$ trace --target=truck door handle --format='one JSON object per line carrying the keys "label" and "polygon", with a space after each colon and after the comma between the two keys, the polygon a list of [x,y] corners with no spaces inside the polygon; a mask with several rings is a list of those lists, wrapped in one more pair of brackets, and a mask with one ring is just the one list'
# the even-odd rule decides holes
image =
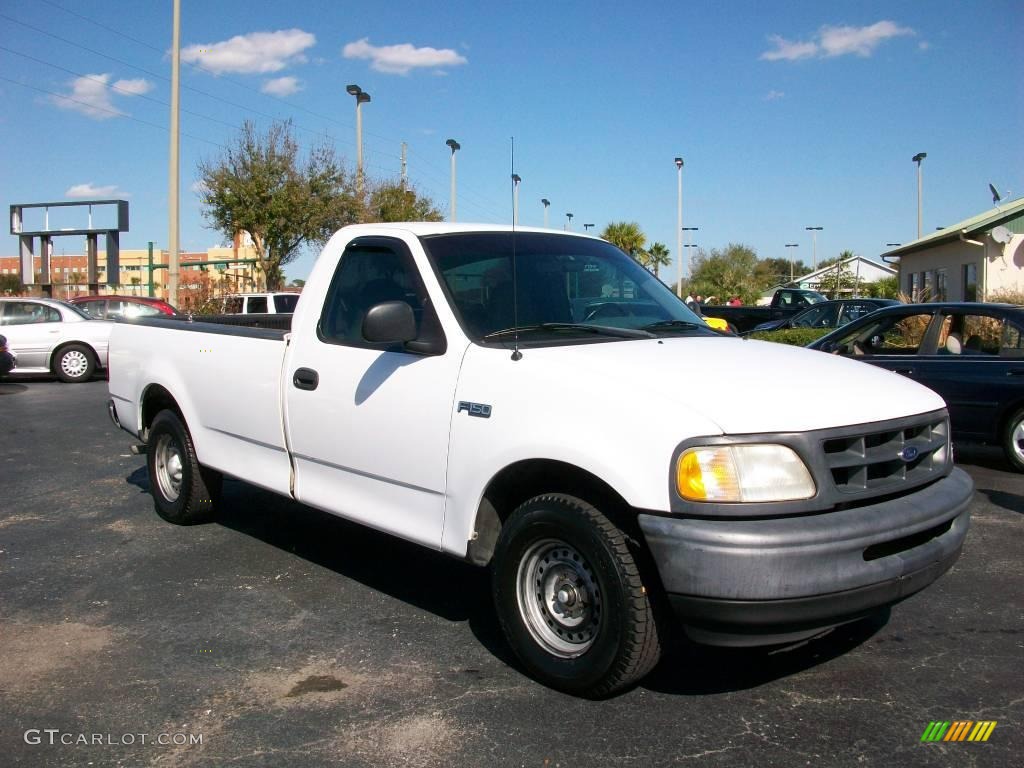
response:
{"label": "truck door handle", "polygon": [[307,368],[297,368],[293,375],[293,384],[296,388],[309,391],[315,390],[318,386],[319,378],[317,371]]}
{"label": "truck door handle", "polygon": [[904,375],[909,376],[914,373],[914,369],[894,369],[894,372]]}
{"label": "truck door handle", "polygon": [[1007,372],[1006,376],[1024,376],[1024,370],[1012,370]]}

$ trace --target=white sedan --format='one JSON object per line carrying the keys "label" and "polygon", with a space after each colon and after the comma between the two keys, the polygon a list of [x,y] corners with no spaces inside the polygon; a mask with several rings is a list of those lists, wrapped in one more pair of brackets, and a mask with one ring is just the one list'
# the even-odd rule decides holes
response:
{"label": "white sedan", "polygon": [[9,349],[18,360],[11,374],[54,374],[64,382],[75,383],[89,380],[97,368],[107,368],[108,340],[114,324],[93,319],[77,308],[63,301],[40,298],[2,298],[0,302],[0,333],[7,337]]}

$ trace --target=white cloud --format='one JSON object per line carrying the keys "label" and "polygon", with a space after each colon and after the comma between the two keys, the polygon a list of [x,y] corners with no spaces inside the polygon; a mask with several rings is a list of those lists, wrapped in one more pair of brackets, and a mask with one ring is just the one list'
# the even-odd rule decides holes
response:
{"label": "white cloud", "polygon": [[770,90],[764,97],[764,101],[775,101],[784,98],[785,93],[780,91],[774,90]]}
{"label": "white cloud", "polygon": [[819,50],[818,45],[813,42],[791,42],[778,35],[770,35],[769,40],[776,46],[774,50],[765,51],[761,54],[760,59],[769,61],[784,60],[796,60],[816,56]]}
{"label": "white cloud", "polygon": [[94,198],[108,198],[124,195],[118,191],[117,185],[111,185],[97,186],[90,182],[74,185],[65,191],[65,197],[85,199]]}
{"label": "white cloud", "polygon": [[84,75],[69,81],[70,92],[66,94],[49,96],[47,100],[59,108],[75,111],[97,120],[104,120],[126,114],[115,106],[112,99],[114,93],[130,97],[144,94],[153,89],[153,84],[144,79],[120,80],[110,84],[110,73]]}
{"label": "white cloud", "polygon": [[863,57],[869,57],[881,43],[890,38],[915,34],[912,29],[898,26],[895,22],[883,20],[866,27],[830,26],[823,27],[820,33],[822,54],[830,57],[853,54]]}
{"label": "white cloud", "polygon": [[276,78],[265,81],[261,88],[261,92],[275,96],[282,97],[291,95],[303,89],[303,87],[298,79],[292,76],[287,76]]}
{"label": "white cloud", "polygon": [[871,25],[860,27],[828,25],[821,27],[815,40],[807,41],[790,41],[778,35],[771,35],[768,39],[774,45],[773,49],[763,52],[760,56],[760,60],[773,61],[783,60],[792,61],[808,58],[827,58],[853,54],[862,57],[869,57],[881,43],[891,38],[916,35],[915,31],[907,27],[902,27],[891,21],[883,20]]}
{"label": "white cloud", "polygon": [[131,96],[146,94],[154,88],[153,84],[143,78],[129,79],[124,79],[116,81],[111,87],[120,93]]}
{"label": "white cloud", "polygon": [[345,45],[342,51],[344,57],[350,59],[366,59],[371,61],[371,67],[375,70],[390,74],[406,74],[415,68],[435,68],[455,66],[467,63],[467,59],[451,49],[437,49],[430,47],[417,48],[407,43],[380,47],[370,44],[368,38],[364,38]]}
{"label": "white cloud", "polygon": [[259,32],[236,36],[227,40],[213,43],[189,45],[181,50],[181,57],[184,62],[197,64],[216,74],[233,73],[251,74],[277,72],[294,63],[305,63],[304,51],[317,43],[314,35],[299,29],[291,29],[272,32]]}

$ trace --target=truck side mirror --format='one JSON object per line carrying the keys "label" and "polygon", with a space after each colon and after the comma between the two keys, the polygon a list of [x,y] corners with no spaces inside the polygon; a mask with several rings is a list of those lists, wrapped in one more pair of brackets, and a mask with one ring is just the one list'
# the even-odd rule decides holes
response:
{"label": "truck side mirror", "polygon": [[367,311],[362,324],[362,335],[368,342],[385,344],[404,343],[411,341],[416,338],[417,332],[415,318],[412,309],[409,304],[403,301],[388,301],[374,305]]}

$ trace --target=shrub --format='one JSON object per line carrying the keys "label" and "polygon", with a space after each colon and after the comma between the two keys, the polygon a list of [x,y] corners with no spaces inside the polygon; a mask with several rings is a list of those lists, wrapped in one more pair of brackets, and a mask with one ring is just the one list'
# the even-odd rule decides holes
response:
{"label": "shrub", "polygon": [[794,328],[775,331],[765,331],[749,334],[748,338],[799,346],[804,346],[821,337],[834,329],[820,328]]}
{"label": "shrub", "polygon": [[1007,289],[1002,289],[989,293],[988,300],[992,302],[1019,305],[1024,305],[1024,291]]}

